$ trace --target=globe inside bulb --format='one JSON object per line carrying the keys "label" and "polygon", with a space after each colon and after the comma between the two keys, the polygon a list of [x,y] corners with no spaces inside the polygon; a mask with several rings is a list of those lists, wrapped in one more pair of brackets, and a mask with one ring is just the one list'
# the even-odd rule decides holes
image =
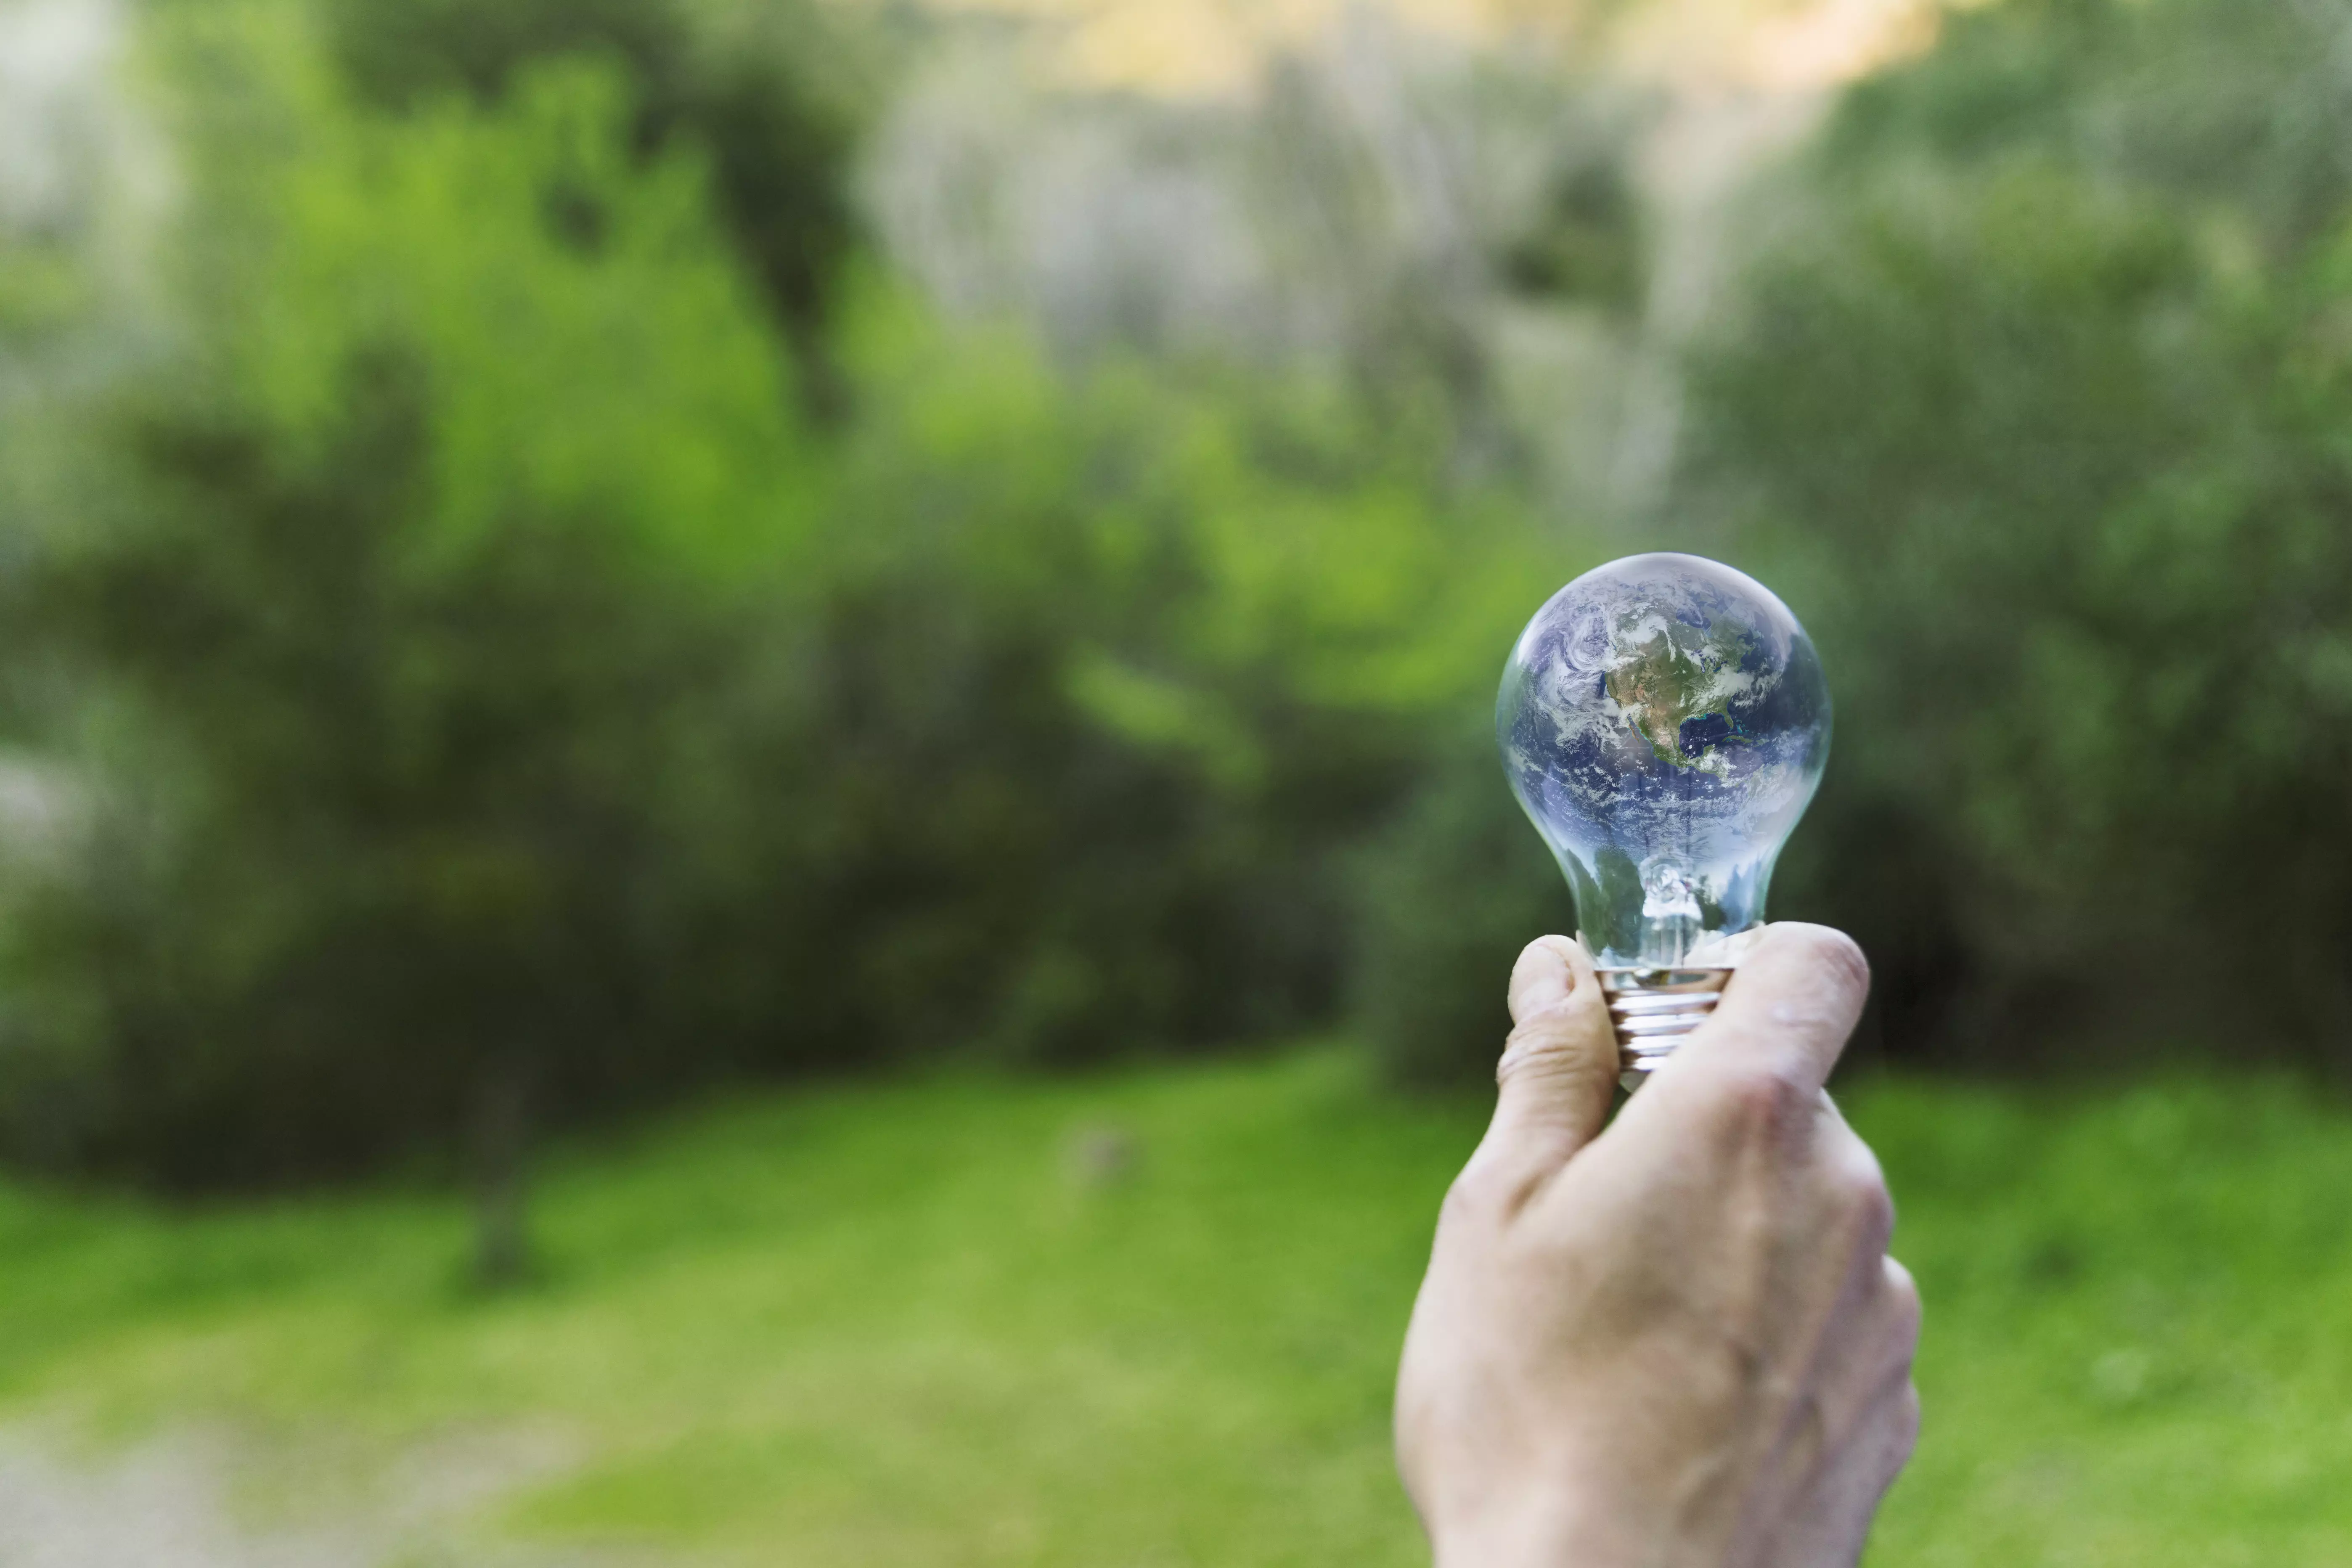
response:
{"label": "globe inside bulb", "polygon": [[1519,638],[1505,671],[1497,705],[1497,735],[1513,791],[1559,862],[1575,899],[1582,942],[1603,966],[1665,967],[1734,963],[1738,936],[1762,923],[1773,864],[1816,789],[1829,753],[1832,705],[1818,656],[1800,623],[1772,593],[1742,573],[1698,556],[1653,552],[1618,560],[1575,579],[1542,606]]}

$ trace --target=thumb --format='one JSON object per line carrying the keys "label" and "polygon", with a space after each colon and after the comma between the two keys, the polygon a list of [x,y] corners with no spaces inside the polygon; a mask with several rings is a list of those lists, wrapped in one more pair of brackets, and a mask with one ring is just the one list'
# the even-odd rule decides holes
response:
{"label": "thumb", "polygon": [[1606,1120],[1618,1074],[1619,1050],[1591,959],[1577,942],[1557,935],[1540,938],[1523,951],[1511,975],[1508,1000],[1515,1025],[1497,1068],[1497,1107],[1478,1158],[1511,1167],[1528,1186],[1548,1178],[1598,1133]]}
{"label": "thumb", "polygon": [[1746,1061],[1776,1072],[1809,1094],[1823,1086],[1862,1015],[1869,986],[1868,963],[1853,940],[1830,928],[1796,922],[1774,922],[1746,953],[1716,1010],[1675,1053],[1675,1073],[1685,1080]]}

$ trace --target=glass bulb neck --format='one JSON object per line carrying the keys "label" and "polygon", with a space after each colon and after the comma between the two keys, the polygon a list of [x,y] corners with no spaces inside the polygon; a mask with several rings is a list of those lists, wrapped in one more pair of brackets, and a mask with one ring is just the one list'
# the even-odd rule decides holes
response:
{"label": "glass bulb neck", "polygon": [[1679,868],[1669,865],[1654,866],[1643,879],[1643,900],[1640,931],[1639,961],[1645,967],[1668,968],[1682,964],[1703,938],[1704,916],[1694,880]]}

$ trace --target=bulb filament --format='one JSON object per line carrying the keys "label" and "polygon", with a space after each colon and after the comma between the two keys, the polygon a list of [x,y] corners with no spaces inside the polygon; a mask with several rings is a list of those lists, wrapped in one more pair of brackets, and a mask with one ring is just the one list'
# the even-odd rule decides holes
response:
{"label": "bulb filament", "polygon": [[1704,915],[1694,882],[1685,869],[1670,864],[1653,865],[1643,880],[1640,961],[1647,968],[1671,968],[1682,965],[1700,939]]}

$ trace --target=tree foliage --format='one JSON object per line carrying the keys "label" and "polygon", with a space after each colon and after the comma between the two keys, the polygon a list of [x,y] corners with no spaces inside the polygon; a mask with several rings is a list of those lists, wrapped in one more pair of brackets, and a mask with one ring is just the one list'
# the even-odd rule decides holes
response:
{"label": "tree foliage", "polygon": [[79,404],[77,502],[16,529],[25,665],[51,672],[17,702],[29,752],[74,809],[67,844],[20,879],[4,918],[0,1130],[17,1156],[185,1184],[270,1183],[474,1141],[492,1225],[485,1256],[510,1268],[516,1149],[527,1124],[617,1113],[726,1076],[867,1068],[953,1050],[1041,1063],[1209,1045],[1324,1024],[1339,1010],[1353,934],[1351,854],[1420,775],[1429,717],[1484,690],[1493,649],[1561,566],[1517,504],[1450,479],[1444,422],[1379,421],[1339,383],[1113,357],[1057,372],[1017,331],[944,327],[885,279],[828,282],[824,357],[852,398],[813,410],[761,241],[734,220],[721,132],[684,111],[647,134],[661,75],[587,13],[497,19],[487,43],[395,92],[388,43],[354,44],[277,2],[172,14],[152,37],[189,179],[168,278],[174,331],[145,372]]}
{"label": "tree foliage", "polygon": [[2246,1030],[2338,1053],[2352,835],[2346,795],[2352,531],[2341,430],[2352,410],[2333,324],[2345,310],[2346,163],[2332,134],[2348,102],[2325,59],[2352,18],[2336,6],[2024,0],[1954,17],[1937,52],[1853,93],[1819,147],[1780,190],[1800,214],[1756,261],[1739,312],[1696,374],[1704,440],[1696,475],[1746,541],[1815,594],[1842,705],[1840,777],[1823,800],[1831,846],[1813,870],[1822,898],[1898,953],[1897,993],[1924,1002],[1901,1032],[1970,1054],[2040,1052],[2071,1031],[2122,1028],[2242,1042]]}
{"label": "tree foliage", "polygon": [[[1056,1064],[1354,1023],[1402,1075],[1427,1079],[1490,1066],[1510,953],[1568,904],[1496,773],[1484,722],[1498,658],[1531,606],[1601,553],[1556,485],[1525,442],[1465,443],[1507,361],[1500,322],[1622,334],[1643,247],[1622,105],[1526,89],[1562,141],[1492,188],[1538,193],[1524,223],[1485,209],[1446,253],[1444,310],[1496,373],[1452,378],[1381,256],[1347,258],[1364,289],[1331,343],[1252,354],[1207,333],[1086,337],[934,311],[862,243],[847,197],[878,49],[830,8],[240,2],[144,13],[142,56],[180,172],[168,235],[143,255],[142,332],[87,353],[85,245],[0,236],[47,268],[0,322],[15,416],[0,436],[6,757],[0,759],[0,1141],[16,1158],[186,1184],[281,1181],[473,1142],[499,1212],[527,1124],[616,1114],[726,1077],[876,1068],[949,1052]],[[1773,582],[1817,633],[1842,706],[1838,757],[1776,889],[1775,911],[1846,922],[1874,955],[1885,1046],[2021,1060],[2167,1035],[2332,1048],[2352,920],[2345,737],[2352,732],[2346,186],[2328,7],[2014,0],[1954,15],[1935,51],[1854,88],[1817,142],[1767,184],[1731,306],[1693,361],[1676,534]],[[1098,105],[1069,121],[1201,135],[1172,191],[1258,166],[1281,138]],[[1179,300],[1213,235],[1150,276]],[[1323,102],[1294,72],[1265,123]],[[1440,93],[1430,124],[1486,123]],[[1383,216],[1360,245],[1411,239]]]}

